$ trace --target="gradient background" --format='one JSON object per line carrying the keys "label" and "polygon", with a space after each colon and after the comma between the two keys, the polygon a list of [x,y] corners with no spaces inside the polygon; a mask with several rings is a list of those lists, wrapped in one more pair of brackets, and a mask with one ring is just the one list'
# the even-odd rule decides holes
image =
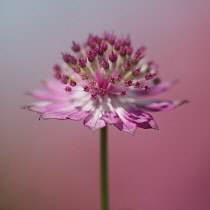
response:
{"label": "gradient background", "polygon": [[161,131],[139,129],[134,137],[119,131],[111,125],[109,132],[110,200],[111,210],[210,210],[210,164],[209,105],[210,101],[208,84],[210,77],[210,0],[172,0],[126,1],[122,0],[108,1],[57,1],[53,0],[19,1],[0,0],[0,7],[0,90],[1,94],[0,157],[0,210],[98,210],[100,202],[99,195],[99,132],[92,132],[83,126],[82,122],[48,120],[50,121],[38,121],[38,114],[21,110],[19,106],[34,100],[23,94],[25,90],[41,87],[40,80],[51,76],[53,63],[61,62],[61,51],[68,51],[72,40],[83,42],[89,33],[100,34],[105,30],[114,32],[118,35],[130,33],[135,47],[143,44],[148,47],[147,56],[153,58],[160,64],[160,72],[163,80],[180,79],[180,83],[170,91],[160,96],[160,98],[181,99],[189,99],[191,103],[180,107],[173,111],[153,114]]}

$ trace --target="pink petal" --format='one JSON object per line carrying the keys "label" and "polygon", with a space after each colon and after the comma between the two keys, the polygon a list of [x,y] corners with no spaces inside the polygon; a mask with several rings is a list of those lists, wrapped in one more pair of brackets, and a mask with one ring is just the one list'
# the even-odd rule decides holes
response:
{"label": "pink petal", "polygon": [[98,107],[98,109],[96,109],[93,113],[86,117],[84,121],[84,125],[89,128],[93,131],[95,131],[100,128],[102,128],[106,126],[106,124],[104,120],[103,121],[101,111]]}
{"label": "pink petal", "polygon": [[153,85],[149,87],[149,89],[145,91],[146,90],[141,90],[140,88],[138,89],[133,89],[130,91],[129,92],[130,95],[141,96],[150,96],[159,94],[169,89],[175,84],[178,82],[176,81],[166,81],[168,82],[164,82],[157,85]]}
{"label": "pink petal", "polygon": [[132,135],[134,135],[136,130],[137,126],[136,124],[129,121],[125,119],[121,120],[120,118],[117,123],[114,123],[115,128],[116,127],[121,131],[123,131],[128,133]]}
{"label": "pink petal", "polygon": [[116,112],[107,111],[103,113],[103,117],[102,117],[107,123],[112,124],[117,123],[119,119],[119,117]]}
{"label": "pink petal", "polygon": [[68,93],[63,90],[63,92],[59,94],[54,92],[45,91],[39,90],[31,90],[33,91],[29,91],[28,90],[27,95],[29,95],[40,100],[49,101],[55,101],[64,100],[68,99],[69,93]]}
{"label": "pink petal", "polygon": [[78,107],[76,108],[70,112],[69,113],[68,117],[66,118],[78,121],[83,119],[87,117],[89,114],[90,116],[90,111],[85,111],[80,107]]}
{"label": "pink petal", "polygon": [[182,105],[183,104],[188,102],[187,100],[177,101],[161,100],[136,100],[136,107],[140,108],[139,109],[153,112],[162,111],[172,110],[178,106]]}
{"label": "pink petal", "polygon": [[65,87],[66,86],[59,81],[50,79],[48,80],[43,80],[42,83],[46,89],[47,89],[52,92],[56,92],[59,93],[63,92],[63,91]]}
{"label": "pink petal", "polygon": [[158,129],[158,127],[155,121],[151,115],[147,113],[143,112],[139,110],[130,109],[128,110],[124,110],[123,115],[126,119],[132,122],[137,124],[137,126],[143,128],[147,129],[149,128]]}

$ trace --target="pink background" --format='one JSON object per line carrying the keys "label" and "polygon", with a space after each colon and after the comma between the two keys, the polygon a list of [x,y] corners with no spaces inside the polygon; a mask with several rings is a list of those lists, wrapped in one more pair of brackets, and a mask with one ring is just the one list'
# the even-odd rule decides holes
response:
{"label": "pink background", "polygon": [[115,127],[109,126],[109,150],[110,200],[111,210],[131,209],[136,210],[210,210],[210,163],[209,106],[210,46],[210,0],[186,0],[110,1],[100,1],[96,0],[79,2],[71,1],[11,1],[2,0],[0,7],[0,62],[1,80],[0,84],[1,100],[0,151],[0,210],[99,210],[99,132],[92,132],[83,126],[82,122],[48,120],[39,122],[37,114],[21,110],[19,106],[33,100],[23,94],[26,89],[41,87],[40,80],[51,76],[51,67],[56,62],[61,62],[61,51],[68,51],[72,40],[83,42],[89,33],[101,33],[106,30],[113,31],[118,35],[130,33],[135,47],[143,44],[148,47],[147,56],[155,59],[160,65],[160,72],[163,80],[179,79],[180,83],[170,91],[159,97],[168,99],[188,99],[192,102],[173,111],[153,114],[160,128],[160,131],[139,129],[134,137],[118,131]]}

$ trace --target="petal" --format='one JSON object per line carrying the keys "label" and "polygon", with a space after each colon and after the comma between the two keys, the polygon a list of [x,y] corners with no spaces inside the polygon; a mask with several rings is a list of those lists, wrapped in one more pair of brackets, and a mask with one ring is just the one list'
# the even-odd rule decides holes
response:
{"label": "petal", "polygon": [[46,89],[52,92],[56,92],[59,93],[63,92],[63,91],[65,87],[66,86],[59,81],[57,80],[48,79],[50,80],[43,80],[42,83]]}
{"label": "petal", "polygon": [[46,106],[50,105],[51,104],[53,103],[49,102],[43,101],[41,102],[36,102],[26,105],[25,105],[21,108],[24,109],[31,111],[36,112],[41,114],[44,113]]}
{"label": "petal", "polygon": [[68,99],[69,95],[69,93],[68,93],[63,90],[63,93],[58,94],[54,92],[45,91],[39,90],[31,90],[26,93],[26,94],[31,96],[40,100],[49,101],[55,101],[64,100]]}
{"label": "petal", "polygon": [[151,85],[149,89],[145,91],[146,90],[136,89],[138,88],[130,90],[128,93],[129,94],[135,96],[133,95],[138,96],[150,96],[159,94],[169,89],[175,84],[178,82],[176,81],[166,81],[168,82],[164,82],[157,85]]}
{"label": "petal", "polygon": [[105,121],[102,118],[102,112],[100,108],[96,108],[94,112],[85,118],[84,123],[85,126],[89,128],[93,131],[96,131],[97,129],[105,127],[106,125]]}
{"label": "petal", "polygon": [[145,129],[151,128],[155,129],[159,129],[155,121],[151,115],[145,112],[142,112],[142,111],[129,108],[128,110],[124,110],[123,115],[126,119],[132,122],[137,124],[137,126]]}
{"label": "petal", "polygon": [[178,106],[182,105],[183,104],[188,102],[187,100],[177,101],[161,100],[136,100],[136,107],[137,107],[142,110],[154,112],[161,111],[165,111],[172,110]]}
{"label": "petal", "polygon": [[90,115],[91,111],[85,111],[81,108],[83,107],[78,107],[76,108],[70,112],[69,111],[69,116],[68,114],[67,118],[70,119],[78,121],[84,119],[89,115]]}
{"label": "petal", "polygon": [[102,117],[106,122],[110,124],[117,123],[119,119],[119,117],[116,112],[113,112],[109,111],[111,112],[106,111],[103,113],[103,117]]}
{"label": "petal", "polygon": [[136,124],[129,121],[124,118],[123,120],[121,119],[119,119],[117,123],[114,123],[115,128],[116,127],[121,131],[127,132],[128,133],[132,135],[134,135],[136,130],[137,126]]}

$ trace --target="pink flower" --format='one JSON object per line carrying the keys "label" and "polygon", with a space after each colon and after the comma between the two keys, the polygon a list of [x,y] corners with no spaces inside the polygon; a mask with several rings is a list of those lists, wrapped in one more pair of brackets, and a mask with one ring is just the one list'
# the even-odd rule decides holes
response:
{"label": "pink flower", "polygon": [[156,122],[148,112],[153,112],[171,110],[187,101],[178,101],[147,99],[142,99],[145,97],[155,95],[167,90],[171,87],[172,82],[161,82],[158,76],[158,67],[153,61],[149,61],[144,58],[146,48],[142,46],[133,52],[130,37],[120,38],[110,34],[105,34],[101,36],[96,36],[90,35],[83,47],[74,42],[71,48],[75,55],[71,55],[67,53],[62,54],[64,62],[61,66],[56,64],[53,68],[55,72],[54,76],[57,80],[48,80],[43,83],[47,91],[36,90],[28,92],[28,94],[42,101],[32,103],[22,108],[41,114],[40,119],[79,120],[84,120],[84,125],[94,131],[107,125],[112,124],[120,130],[134,135],[135,131],[138,127],[146,129],[152,128],[158,129]]}

